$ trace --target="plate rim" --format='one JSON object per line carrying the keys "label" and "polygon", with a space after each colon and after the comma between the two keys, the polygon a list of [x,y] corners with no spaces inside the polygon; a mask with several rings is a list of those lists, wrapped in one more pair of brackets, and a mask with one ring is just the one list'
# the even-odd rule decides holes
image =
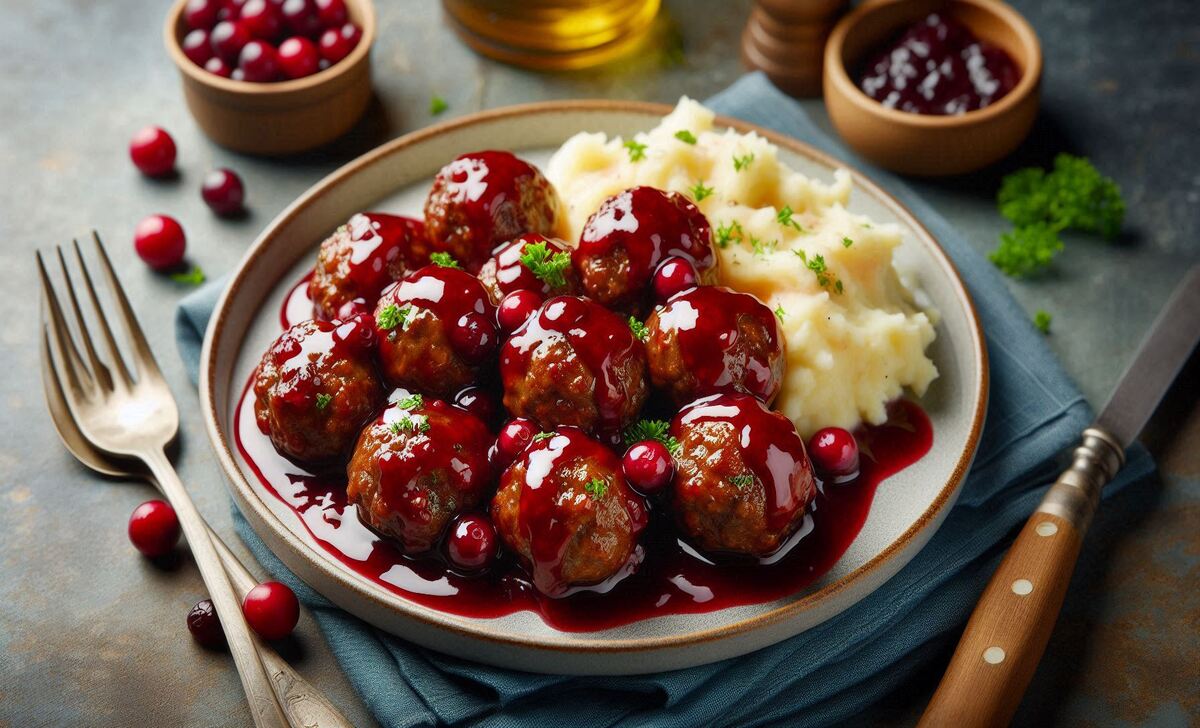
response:
{"label": "plate rim", "polygon": [[[215,400],[217,371],[214,345],[230,318],[228,302],[244,282],[250,264],[266,252],[273,232],[307,206],[365,168],[404,149],[455,130],[510,117],[555,113],[620,112],[662,117],[675,108],[668,103],[598,99],[530,102],[480,111],[410,132],[369,150],[326,175],[298,197],[264,227],[238,263],[217,302],[205,332],[200,359],[199,397],[206,435],[240,508],[250,507],[254,515],[294,549],[309,564],[358,596],[434,630],[451,630],[460,637],[495,645],[562,653],[624,653],[686,648],[753,633],[805,612],[864,580],[925,536],[912,556],[924,548],[933,534],[924,532],[931,526],[937,530],[957,496],[977,450],[984,423],[990,389],[990,369],[987,349],[977,308],[956,267],[937,240],[909,208],[853,166],[802,141],[764,127],[723,115],[716,115],[713,125],[760,135],[776,145],[830,168],[847,170],[854,185],[869,191],[910,227],[947,274],[959,300],[965,305],[979,384],[967,442],[947,480],[931,503],[893,542],[853,571],[801,598],[766,612],[719,626],[661,636],[611,639],[578,638],[566,644],[546,640],[536,635],[508,636],[471,625],[469,619],[394,597],[400,606],[367,590],[367,586],[343,569],[327,563],[328,556],[295,535],[271,509],[253,498],[253,487],[239,469],[229,440],[219,424],[218,404]],[[324,591],[306,581],[320,594]]]}

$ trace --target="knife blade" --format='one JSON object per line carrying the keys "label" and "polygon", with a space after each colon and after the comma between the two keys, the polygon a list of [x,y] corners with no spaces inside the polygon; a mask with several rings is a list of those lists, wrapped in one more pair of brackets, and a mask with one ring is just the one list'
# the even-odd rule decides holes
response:
{"label": "knife blade", "polygon": [[1155,320],[1133,359],[1119,380],[1105,407],[1095,421],[1094,426],[1113,436],[1124,448],[1130,445],[1148,421],[1200,339],[1200,265],[1191,268]]}

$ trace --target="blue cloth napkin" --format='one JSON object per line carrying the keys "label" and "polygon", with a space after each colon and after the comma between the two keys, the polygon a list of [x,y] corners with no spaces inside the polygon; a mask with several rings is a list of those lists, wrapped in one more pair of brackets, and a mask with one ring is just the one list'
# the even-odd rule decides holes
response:
{"label": "blue cloth napkin", "polygon": [[[946,248],[974,297],[987,338],[991,367],[991,393],[986,425],[975,462],[956,506],[934,538],[901,572],[867,598],[831,620],[785,642],[736,659],[680,671],[634,677],[575,678],[537,675],[488,667],[421,648],[379,631],[338,609],[285,569],[236,512],[238,532],[267,571],[291,586],[317,619],[341,665],[378,720],[385,726],[423,726],[444,723],[490,726],[566,726],[827,725],[850,717],[883,696],[925,664],[927,655],[946,644],[937,638],[963,624],[1015,529],[1028,518],[1057,469],[1056,456],[1075,443],[1092,416],[1090,408],[1007,290],[993,266],[972,249],[960,234],[897,178],[858,160],[837,142],[823,135],[795,102],[778,91],[761,75],[752,73],[706,103],[716,111],[783,132],[843,159],[851,159],[908,207]],[[218,280],[183,300],[176,317],[180,352],[194,376],[202,335],[222,285]],[[1126,467],[1105,496],[1150,473],[1154,465],[1144,448],[1133,447]]]}

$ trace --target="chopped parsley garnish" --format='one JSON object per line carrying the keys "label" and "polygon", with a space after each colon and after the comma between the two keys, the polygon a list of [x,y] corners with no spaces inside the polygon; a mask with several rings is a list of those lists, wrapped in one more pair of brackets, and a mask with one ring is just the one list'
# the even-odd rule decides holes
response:
{"label": "chopped parsley garnish", "polygon": [[746,168],[754,161],[755,155],[752,153],[748,153],[741,156],[734,155],[732,158],[735,170],[739,172]]}
{"label": "chopped parsley garnish", "polygon": [[720,248],[726,248],[729,244],[734,239],[741,240],[745,237],[741,224],[736,221],[730,221],[729,223],[717,226],[714,233],[714,242]]}
{"label": "chopped parsley garnish", "polygon": [[649,332],[648,327],[634,316],[630,316],[628,320],[628,325],[635,338],[643,342],[647,339]]}
{"label": "chopped parsley garnish", "polygon": [[418,409],[423,406],[423,396],[420,394],[412,394],[395,403],[399,409],[408,410]]}
{"label": "chopped parsley garnish", "polygon": [[1027,168],[1008,175],[1003,180],[997,198],[1000,213],[1016,226],[1012,232],[1001,235],[1000,245],[988,256],[995,265],[1010,276],[1027,276],[1047,268],[1063,245],[1058,233],[1068,230],[1097,233],[1110,240],[1119,233],[1125,213],[1125,204],[1118,185],[1110,178],[1104,176],[1085,158],[1060,153],[1055,159],[1053,169],[1048,172],[1039,168]]}
{"label": "chopped parsley garnish", "polygon": [[646,145],[632,139],[625,142],[623,146],[628,152],[629,158],[631,162],[636,162],[645,158]]}
{"label": "chopped parsley garnish", "polygon": [[555,436],[554,432],[543,431],[535,435],[532,439],[535,443],[536,442],[544,440],[549,439]]}
{"label": "chopped parsley garnish", "polygon": [[758,256],[763,257],[769,252],[774,252],[778,245],[778,240],[763,241],[752,235],[749,240],[751,244],[753,254]]}
{"label": "chopped parsley garnish", "polygon": [[407,320],[411,312],[411,308],[409,305],[402,308],[394,304],[389,304],[382,309],[376,317],[377,327],[382,330],[391,330],[397,327],[406,328]]}
{"label": "chopped parsley garnish", "polygon": [[701,201],[714,193],[714,188],[705,186],[702,181],[698,181],[691,187],[688,190],[696,202]]}
{"label": "chopped parsley garnish", "polygon": [[693,133],[687,130],[679,130],[674,135],[675,138],[685,143],[692,145],[697,144],[697,139]]}
{"label": "chopped parsley garnish", "polygon": [[545,240],[540,242],[526,244],[519,259],[521,263],[537,277],[552,288],[557,289],[565,287],[566,283],[564,272],[571,265],[571,257],[569,253],[564,251],[551,253]]}
{"label": "chopped parsley garnish", "polygon": [[854,243],[854,241],[848,237],[843,237],[842,242],[843,248],[847,248],[851,247]]}
{"label": "chopped parsley garnish", "polygon": [[626,429],[624,433],[625,446],[630,447],[638,442],[649,440],[657,441],[664,445],[672,456],[677,454],[681,446],[677,439],[669,435],[670,423],[663,420],[642,419],[635,423]]}
{"label": "chopped parsley garnish", "polygon": [[388,429],[394,434],[399,434],[404,431],[419,432],[427,432],[430,428],[426,415],[413,414],[411,415],[406,415],[399,420],[390,424]]}
{"label": "chopped parsley garnish", "polygon": [[454,268],[461,268],[459,262],[448,252],[441,251],[430,254],[430,261],[435,264],[441,267]]}
{"label": "chopped parsley garnish", "polygon": [[174,282],[190,285],[198,285],[205,282],[206,278],[205,274],[199,266],[193,265],[189,271],[183,272],[172,273],[170,277]]}
{"label": "chopped parsley garnish", "polygon": [[781,304],[780,304],[774,309],[774,313],[778,319],[782,322],[787,314],[787,313],[783,308]]}
{"label": "chopped parsley garnish", "polygon": [[429,113],[435,117],[448,109],[448,104],[443,98],[435,94],[430,98]]}
{"label": "chopped parsley garnish", "polygon": [[800,232],[804,232],[803,228],[793,217],[795,213],[789,206],[785,205],[777,214],[777,221],[782,225],[786,227],[791,227]]}
{"label": "chopped parsley garnish", "polygon": [[728,480],[731,484],[740,489],[747,486],[755,484],[755,475],[748,473],[734,475],[729,477]]}
{"label": "chopped parsley garnish", "polygon": [[585,484],[584,488],[587,493],[594,498],[598,499],[603,497],[606,493],[608,489],[608,482],[600,478],[594,478]]}
{"label": "chopped parsley garnish", "polygon": [[813,272],[820,287],[840,294],[844,292],[842,281],[828,270],[826,262],[822,255],[815,255],[810,259],[805,251],[801,249],[794,249],[793,253],[798,256],[805,267]]}
{"label": "chopped parsley garnish", "polygon": [[1052,315],[1043,310],[1038,310],[1035,314],[1033,321],[1035,326],[1042,334],[1047,335],[1050,333],[1050,328],[1052,320]]}
{"label": "chopped parsley garnish", "polygon": [[318,393],[316,396],[316,406],[318,410],[323,411],[329,406],[333,396],[325,393]]}

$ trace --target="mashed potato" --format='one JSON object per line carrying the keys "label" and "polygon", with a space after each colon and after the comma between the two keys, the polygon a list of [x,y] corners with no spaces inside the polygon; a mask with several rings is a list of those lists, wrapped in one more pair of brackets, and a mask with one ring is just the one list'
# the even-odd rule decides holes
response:
{"label": "mashed potato", "polygon": [[567,141],[551,160],[546,174],[568,204],[572,234],[576,239],[588,216],[610,195],[639,184],[684,193],[695,201],[713,225],[722,284],[760,296],[781,318],[787,346],[787,369],[776,407],[790,417],[805,437],[825,426],[854,427],[862,421],[881,424],[886,418],[886,404],[908,387],[920,397],[938,372],[924,351],[935,338],[933,312],[919,310],[893,266],[893,250],[901,243],[901,230],[893,224],[878,224],[845,209],[851,192],[851,176],[839,169],[830,185],[811,179],[779,162],[777,147],[758,135],[713,131],[713,112],[685,97],[658,127],[629,141],[584,132]]}

